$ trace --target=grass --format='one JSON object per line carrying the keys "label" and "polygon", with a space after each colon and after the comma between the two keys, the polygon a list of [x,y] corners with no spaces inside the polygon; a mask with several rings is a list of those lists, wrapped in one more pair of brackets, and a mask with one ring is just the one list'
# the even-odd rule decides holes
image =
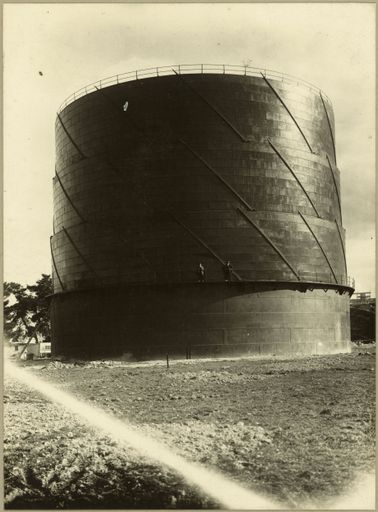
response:
{"label": "grass", "polygon": [[[247,486],[290,507],[323,506],[333,497],[345,491],[360,471],[372,471],[375,461],[375,347],[356,348],[352,354],[290,358],[219,360],[175,362],[167,369],[164,362],[149,364],[96,362],[77,365],[73,364],[28,362],[31,371],[38,371],[40,376],[130,422],[143,432],[163,441],[185,457],[217,469]],[[216,508],[218,504],[212,501],[171,472],[144,459],[131,449],[121,449],[113,442],[79,423],[75,418],[9,379],[6,383],[5,487],[7,508]]]}

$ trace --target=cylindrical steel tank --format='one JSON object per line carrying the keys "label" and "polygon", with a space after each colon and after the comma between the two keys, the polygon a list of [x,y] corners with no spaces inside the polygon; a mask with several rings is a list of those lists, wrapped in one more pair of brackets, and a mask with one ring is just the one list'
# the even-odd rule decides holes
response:
{"label": "cylindrical steel tank", "polygon": [[[85,357],[130,355],[148,357],[168,353],[182,356],[269,353],[324,353],[350,350],[349,294],[353,291],[346,274],[345,241],[340,200],[340,175],[336,162],[333,108],[328,98],[315,87],[287,76],[232,66],[195,67],[181,66],[119,76],[84,89],[66,101],[56,118],[56,174],[54,180],[54,233],[51,239],[54,291],[51,312],[54,354]],[[230,280],[225,281],[224,263],[232,264]],[[199,262],[205,267],[205,282],[199,282]]]}

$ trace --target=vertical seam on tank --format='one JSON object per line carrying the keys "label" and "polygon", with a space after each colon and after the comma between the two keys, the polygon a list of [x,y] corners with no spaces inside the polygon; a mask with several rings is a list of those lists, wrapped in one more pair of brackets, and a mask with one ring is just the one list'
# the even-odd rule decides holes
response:
{"label": "vertical seam on tank", "polygon": [[297,272],[283,254],[273,242],[255,222],[251,219],[249,217],[247,213],[243,211],[238,207],[237,209],[247,220],[261,235],[274,250],[281,258],[290,269],[297,278],[299,282],[301,279]]}
{"label": "vertical seam on tank", "polygon": [[321,244],[310,225],[309,224],[302,213],[298,210],[298,212],[304,222],[315,240],[320,249],[324,256],[331,271],[334,278],[336,284],[339,284],[335,273],[326,253],[323,248]]}
{"label": "vertical seam on tank", "polygon": [[304,133],[293,115],[281,97],[271,84],[263,73],[261,73],[261,75],[269,87],[281,103],[291,118],[298,129],[303,138],[311,153],[314,154],[314,152]]}

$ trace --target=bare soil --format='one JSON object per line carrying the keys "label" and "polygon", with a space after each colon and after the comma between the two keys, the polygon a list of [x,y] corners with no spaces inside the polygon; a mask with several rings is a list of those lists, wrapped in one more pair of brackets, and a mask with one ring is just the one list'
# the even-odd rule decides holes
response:
{"label": "bare soil", "polygon": [[[131,363],[120,361],[62,363],[57,361],[21,363],[41,377],[135,425],[145,433],[161,440],[186,457],[218,470],[248,487],[291,508],[308,506],[323,507],[335,496],[344,492],[359,473],[373,471],[375,460],[375,346],[357,347],[349,354],[293,358],[192,360],[171,362],[168,370],[165,361],[146,363]],[[132,449],[121,449],[111,440],[82,425],[72,416],[8,378],[5,390],[5,482],[6,508],[215,508],[219,505],[188,485],[177,475],[142,458]]]}

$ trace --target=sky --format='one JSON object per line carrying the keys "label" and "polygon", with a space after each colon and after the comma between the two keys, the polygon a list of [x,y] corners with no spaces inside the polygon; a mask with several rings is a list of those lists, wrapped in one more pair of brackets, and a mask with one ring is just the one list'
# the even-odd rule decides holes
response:
{"label": "sky", "polygon": [[49,238],[52,233],[52,181],[55,157],[54,125],[56,113],[63,100],[77,89],[105,77],[137,69],[176,64],[204,63],[249,65],[287,73],[308,81],[321,88],[332,101],[335,114],[337,160],[341,175],[341,198],[346,239],[348,274],[356,278],[356,291],[370,291],[375,293],[375,3],[322,3],[174,4],[29,4],[4,4],[3,50],[4,54],[4,280],[32,284],[44,273],[51,273]]}

